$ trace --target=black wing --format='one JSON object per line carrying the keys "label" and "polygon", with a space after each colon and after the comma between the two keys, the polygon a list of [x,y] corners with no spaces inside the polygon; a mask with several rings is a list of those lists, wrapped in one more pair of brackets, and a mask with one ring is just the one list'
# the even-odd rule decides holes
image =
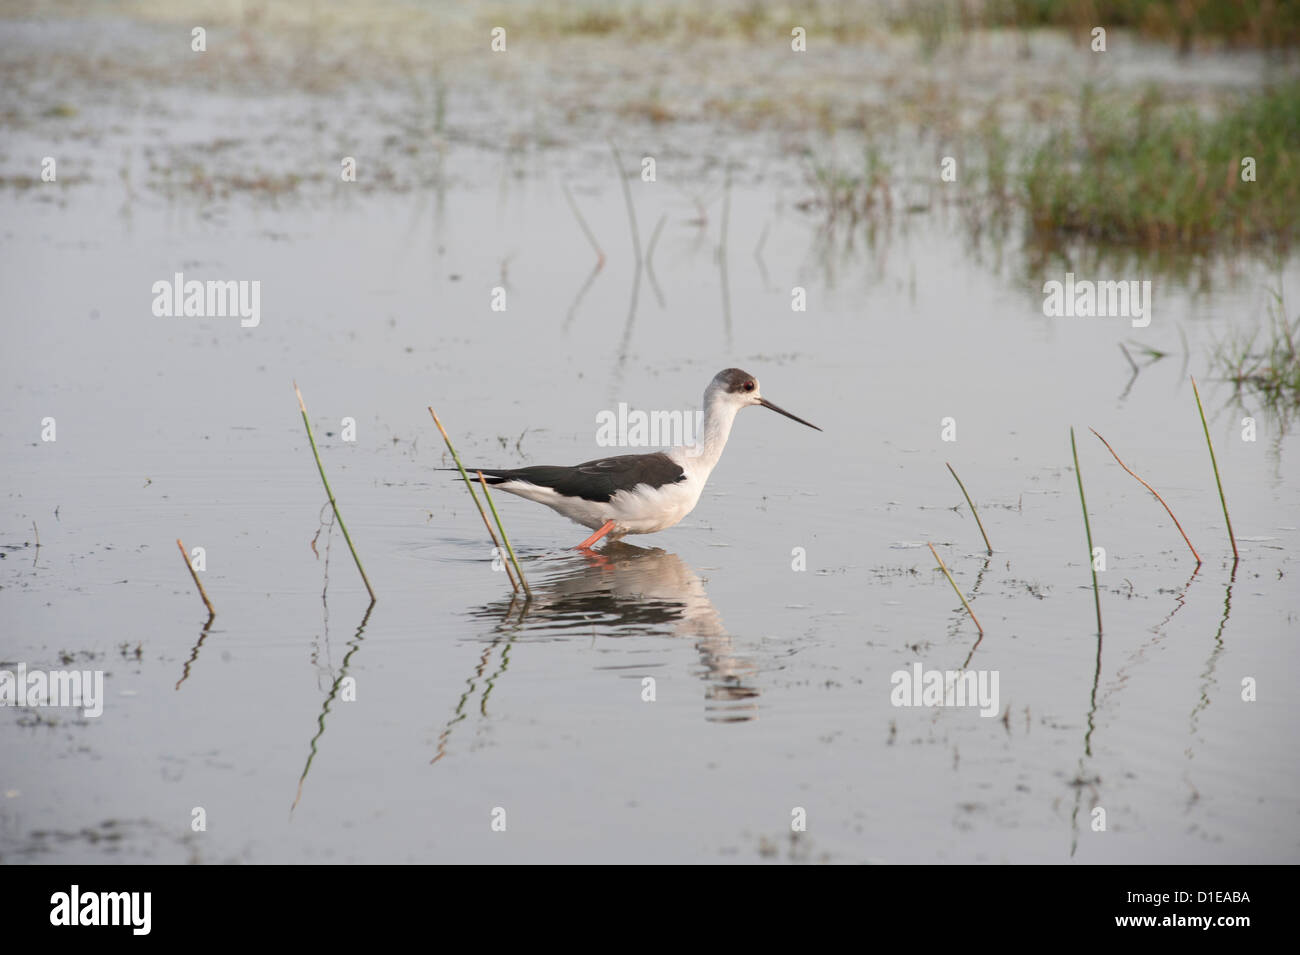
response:
{"label": "black wing", "polygon": [[658,487],[683,481],[686,476],[680,465],[663,453],[650,453],[615,456],[586,462],[572,467],[536,466],[514,469],[466,469],[471,475],[481,470],[488,484],[496,485],[510,481],[520,481],[550,488],[563,495],[596,502],[608,502],[617,491],[631,489],[642,484]]}

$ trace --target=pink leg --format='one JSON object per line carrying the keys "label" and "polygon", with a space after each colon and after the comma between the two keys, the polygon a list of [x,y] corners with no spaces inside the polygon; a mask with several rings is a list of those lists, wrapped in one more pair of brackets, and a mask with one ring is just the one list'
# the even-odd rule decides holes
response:
{"label": "pink leg", "polygon": [[576,549],[589,549],[594,544],[607,534],[614,529],[616,523],[612,520],[608,520],[591,536],[578,545]]}

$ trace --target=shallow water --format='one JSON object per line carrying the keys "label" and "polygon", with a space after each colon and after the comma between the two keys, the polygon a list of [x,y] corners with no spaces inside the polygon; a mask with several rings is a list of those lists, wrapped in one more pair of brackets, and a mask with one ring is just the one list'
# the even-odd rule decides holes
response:
{"label": "shallow water", "polygon": [[[1154,278],[1154,320],[1044,318],[1041,287],[1065,268],[1032,266],[1013,246],[974,249],[957,215],[901,215],[877,246],[820,238],[797,160],[735,154],[730,188],[721,166],[693,166],[686,183],[663,161],[656,184],[629,180],[643,247],[664,216],[649,270],[637,274],[614,162],[599,146],[518,156],[454,141],[437,182],[401,193],[323,185],[307,198],[182,200],[95,180],[48,201],[39,188],[4,194],[3,496],[0,667],[104,669],[108,700],[99,719],[31,707],[0,710],[0,857],[7,861],[373,861],[1296,862],[1298,855],[1294,698],[1276,678],[1295,668],[1296,439],[1258,408],[1236,409],[1208,364],[1213,342],[1259,321],[1276,270],[1249,260],[1207,266],[1201,284]],[[536,596],[515,602],[468,500],[425,409],[434,405],[467,464],[567,464],[611,452],[594,441],[600,410],[692,408],[715,371],[735,364],[759,376],[765,396],[825,429],[820,434],[758,409],[744,411],[696,511],[675,528],[584,555],[567,549],[587,533],[544,508],[501,494],[496,499]],[[262,322],[153,317],[151,285],[174,274],[262,281]],[[970,709],[892,706],[890,675],[913,665],[999,673],[998,718]],[[379,599],[371,610],[339,533],[320,529],[325,502],[291,386],[302,386],[327,473]],[[1068,429],[1075,426],[1096,545],[1107,548],[1100,655]],[[1242,557],[1235,571],[1187,373],[1198,375]],[[1086,430],[1091,425],[1167,499],[1205,560],[1199,571],[1163,511]],[[175,539],[206,550],[205,586],[219,613],[208,629]],[[981,642],[924,542],[933,541],[987,631]],[[976,500],[996,552],[990,559],[944,462],[951,462]],[[1133,376],[1118,342],[1141,342],[1171,353]],[[608,258],[601,270],[562,194],[566,182]],[[40,155],[43,144],[32,130],[16,132],[7,153]],[[1258,417],[1258,441],[1240,440],[1244,414]],[[1258,702],[1241,702],[1242,679],[1259,681]],[[807,289],[807,312],[791,311],[792,287]],[[790,834],[794,808],[807,810],[807,832]],[[488,307],[496,285],[509,294],[504,314]],[[340,440],[343,417],[356,418],[356,443]],[[40,440],[45,416],[57,419],[57,442]],[[622,151],[631,172],[642,147],[634,138]],[[1091,831],[1093,808],[1106,809],[1107,832]],[[206,810],[207,831],[191,831],[193,808]],[[943,418],[955,418],[957,441],[942,441]]]}

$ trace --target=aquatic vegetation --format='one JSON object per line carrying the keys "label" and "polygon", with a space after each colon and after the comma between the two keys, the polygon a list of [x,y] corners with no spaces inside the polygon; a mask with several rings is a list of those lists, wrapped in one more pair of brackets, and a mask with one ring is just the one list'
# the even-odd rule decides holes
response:
{"label": "aquatic vegetation", "polygon": [[[1275,293],[1268,309],[1267,329],[1258,329],[1248,337],[1238,334],[1218,344],[1215,351],[1215,363],[1225,378],[1236,385],[1239,398],[1248,394],[1258,397],[1270,411],[1284,418],[1300,405],[1300,355],[1295,342],[1300,333],[1300,314],[1293,320],[1287,318],[1282,295]],[[1266,339],[1260,343],[1261,330],[1266,333]]]}
{"label": "aquatic vegetation", "polygon": [[1211,461],[1228,532],[1234,556],[1234,564],[1239,558],[1239,554],[1236,539],[1232,527],[1217,461],[1196,382],[1193,376],[1191,382]]}
{"label": "aquatic vegetation", "polygon": [[959,486],[974,517],[978,527],[984,540],[988,556],[993,556],[993,550],[977,510],[963,483],[956,473],[951,464],[946,462],[947,467]]}
{"label": "aquatic vegetation", "polygon": [[[859,40],[887,31],[916,34],[923,54],[929,57],[950,42],[964,42],[973,30],[1004,27],[1027,29],[1047,27],[1086,30],[1096,25],[1133,30],[1147,37],[1177,42],[1182,50],[1209,43],[1246,47],[1274,48],[1300,45],[1300,6],[1266,0],[1236,0],[1232,3],[1188,3],[1183,0],[991,0],[976,5],[960,0],[919,0],[906,4],[874,3],[843,4],[825,0],[812,0],[798,5],[795,20],[811,33],[832,36],[836,41]],[[656,3],[537,0],[522,10],[515,4],[486,6],[481,22],[500,22],[504,16],[526,20],[535,32],[554,35],[605,37],[624,35],[647,39],[707,33],[716,36],[752,39],[774,33],[788,35],[793,11],[782,5],[736,0],[703,4],[674,0]]]}
{"label": "aquatic vegetation", "polygon": [[310,446],[329,502],[370,598],[371,606],[375,603],[376,597],[343,519],[334,495],[324,471],[301,392],[295,382],[294,387]]}
{"label": "aquatic vegetation", "polygon": [[1097,551],[1094,546],[1081,472],[1078,460],[1077,447],[1073,426],[1070,430],[1072,456],[1083,515],[1088,549],[1088,561],[1092,577],[1092,587],[1094,598],[1099,638],[1103,631],[1100,603],[1100,594],[1097,577]]}
{"label": "aquatic vegetation", "polygon": [[816,209],[823,215],[827,229],[843,224],[851,231],[862,221],[887,220],[893,211],[893,197],[888,169],[880,150],[873,145],[864,150],[861,168],[853,168],[815,157],[810,159],[806,175],[807,182],[814,191],[813,197],[800,205],[801,211]]}
{"label": "aquatic vegetation", "polygon": [[1020,192],[1031,239],[1046,241],[1076,236],[1099,242],[1198,248],[1218,241],[1291,243],[1300,227],[1300,180],[1293,157],[1300,151],[1300,83],[1294,82],[1236,102],[1215,118],[1205,118],[1189,107],[1165,108],[1157,96],[1149,95],[1130,107],[1098,103],[1091,91],[1085,90],[1078,117],[1070,126],[1057,129],[1029,155],[1021,171]]}
{"label": "aquatic vegetation", "polygon": [[1162,496],[1149,484],[1134,472],[1122,461],[1106,439],[1094,429],[1090,428],[1092,432],[1103,444],[1111,454],[1122,469],[1144,486],[1164,508],[1184,539],[1196,560],[1198,566],[1203,562],[1173,512]]}
{"label": "aquatic vegetation", "polygon": [[1195,43],[1213,40],[1239,47],[1285,47],[1300,43],[1300,6],[1268,0],[1236,0],[1230,3],[1188,3],[1181,0],[993,0],[984,9],[981,19],[983,25],[1049,26],[1087,28],[1097,24],[1136,30],[1146,36],[1166,40],[1176,40],[1182,49],[1190,49]]}
{"label": "aquatic vegetation", "polygon": [[[481,470],[477,474],[484,496],[488,503],[500,535],[500,540],[493,529],[474,490],[473,485],[444,427],[431,406],[427,409],[442,436],[489,534],[494,546],[496,554],[501,555],[501,544],[503,540],[510,563],[502,562],[513,591],[517,593],[521,586],[530,599],[532,593],[489,492]],[[511,563],[515,569],[512,574],[510,567]]]}

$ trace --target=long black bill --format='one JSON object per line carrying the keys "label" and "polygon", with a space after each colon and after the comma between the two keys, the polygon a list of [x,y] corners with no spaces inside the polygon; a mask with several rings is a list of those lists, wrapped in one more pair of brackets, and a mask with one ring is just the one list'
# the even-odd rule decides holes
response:
{"label": "long black bill", "polygon": [[791,419],[804,425],[819,431],[823,431],[819,427],[788,412],[763,398],[759,398],[759,404],[765,407]]}

